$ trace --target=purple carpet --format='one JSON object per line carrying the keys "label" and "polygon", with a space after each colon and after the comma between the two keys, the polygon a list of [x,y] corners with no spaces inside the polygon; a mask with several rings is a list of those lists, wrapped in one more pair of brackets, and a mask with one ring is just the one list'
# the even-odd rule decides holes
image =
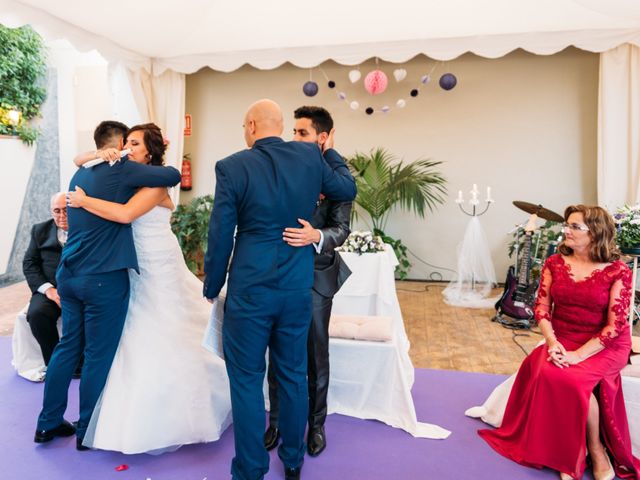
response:
{"label": "purple carpet", "polygon": [[[328,447],[319,458],[306,457],[302,476],[305,480],[324,479],[408,480],[417,479],[558,479],[557,473],[548,470],[538,471],[520,466],[498,455],[477,436],[476,430],[484,425],[480,421],[464,417],[465,408],[481,403],[503,376],[449,371],[417,369],[413,395],[419,420],[438,424],[454,432],[447,440],[414,439],[410,434],[375,421],[365,421],[339,415],[330,415],[327,420]],[[32,442],[36,419],[41,405],[43,385],[29,382],[17,376],[10,365],[11,349],[9,338],[0,338],[0,459],[0,478],[20,480],[100,480],[104,479],[127,480],[214,480],[230,478],[229,469],[233,451],[233,430],[229,428],[220,441],[210,444],[186,446],[175,452],[157,456],[143,455],[127,455],[102,451],[77,452],[74,438],[57,439],[47,444],[37,445]],[[70,400],[66,418],[72,421],[78,417],[78,381],[74,381],[70,390]],[[283,468],[274,449],[271,453],[271,469],[266,479],[283,479]],[[116,467],[123,464],[129,465],[127,471],[116,471]]]}

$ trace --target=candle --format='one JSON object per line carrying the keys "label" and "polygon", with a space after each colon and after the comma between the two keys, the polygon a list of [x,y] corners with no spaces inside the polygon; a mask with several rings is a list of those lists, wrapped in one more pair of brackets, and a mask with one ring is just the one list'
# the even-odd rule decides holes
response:
{"label": "candle", "polygon": [[486,200],[487,202],[491,202],[492,201],[491,194],[491,187],[488,186],[487,189],[487,195]]}
{"label": "candle", "polygon": [[459,204],[464,202],[462,189],[458,191],[458,196],[455,202]]}
{"label": "candle", "polygon": [[476,185],[474,182],[473,186],[472,191],[477,193],[478,191],[477,183]]}

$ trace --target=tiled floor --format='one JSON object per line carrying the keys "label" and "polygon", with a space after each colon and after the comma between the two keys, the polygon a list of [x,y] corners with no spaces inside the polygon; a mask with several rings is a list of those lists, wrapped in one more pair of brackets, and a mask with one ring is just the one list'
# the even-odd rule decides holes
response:
{"label": "tiled floor", "polygon": [[[496,311],[490,309],[486,310],[452,307],[444,303],[441,294],[445,284],[406,281],[396,283],[397,291],[411,347],[410,354],[415,367],[457,370],[491,373],[509,374],[516,371],[525,355],[523,349],[529,352],[542,337],[530,331],[510,330],[491,320]],[[26,305],[30,297],[30,292],[25,282],[0,289],[0,335],[11,335],[16,314]],[[640,324],[634,330],[636,335],[640,334]],[[494,292],[499,295],[500,290]]]}
{"label": "tiled floor", "polygon": [[12,334],[16,314],[25,307],[29,301],[31,293],[25,281],[9,286],[0,288],[0,336],[7,336]]}
{"label": "tiled floor", "polygon": [[[416,282],[397,282],[396,287],[411,347],[410,354],[415,367],[460,370],[478,372],[509,374],[516,371],[525,355],[524,351],[513,341],[513,334],[524,335],[515,338],[528,353],[541,340],[541,336],[529,331],[516,331],[510,330],[491,320],[495,313],[494,309],[474,309],[449,306],[443,302],[441,293],[445,284]],[[502,290],[496,290],[494,294],[499,295]]]}

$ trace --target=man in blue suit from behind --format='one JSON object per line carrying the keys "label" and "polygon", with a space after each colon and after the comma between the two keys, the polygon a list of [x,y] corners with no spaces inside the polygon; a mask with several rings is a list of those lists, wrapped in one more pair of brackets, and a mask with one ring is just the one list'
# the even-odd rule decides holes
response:
{"label": "man in blue suit from behind", "polygon": [[[120,224],[100,218],[83,209],[69,209],[68,214],[68,236],[56,275],[62,310],[63,335],[52,356],[47,369],[42,410],[39,416],[34,441],[38,443],[47,442],[57,436],[70,436],[76,433],[76,447],[83,451],[82,440],[95,405],[103,388],[118,345],[127,311],[129,296],[129,282],[128,269],[139,269],[130,224]],[[150,166],[130,161],[125,158],[112,164],[105,162],[91,168],[79,168],[70,183],[69,192],[79,186],[91,196],[113,202],[126,203],[140,186],[156,187],[176,185],[180,180],[180,174],[175,168]],[[66,409],[68,388],[75,368],[84,351],[84,362],[80,384],[80,414],[76,429],[62,417]],[[100,124],[93,133],[97,148],[123,148],[123,137],[128,128],[119,122],[107,121]]]}
{"label": "man in blue suit from behind", "polygon": [[261,480],[269,469],[269,457],[262,441],[265,422],[263,387],[265,372],[265,355],[268,346],[274,361],[275,372],[279,386],[281,444],[278,453],[284,464],[286,479],[299,479],[304,453],[304,436],[308,407],[306,342],[311,318],[314,255],[312,246],[301,248],[292,247],[283,241],[284,228],[298,226],[298,218],[311,218],[321,191],[329,200],[352,201],[356,194],[355,183],[340,155],[328,153],[326,162],[317,144],[282,141],[283,122],[280,107],[271,100],[261,100],[251,106],[244,118],[245,140],[249,148],[217,162],[214,204],[210,222],[205,268],[204,296],[209,299],[217,297],[225,281],[230,256],[233,248],[233,256],[229,270],[223,329],[223,346],[230,383],[236,454],[231,467],[232,478],[239,480]]}

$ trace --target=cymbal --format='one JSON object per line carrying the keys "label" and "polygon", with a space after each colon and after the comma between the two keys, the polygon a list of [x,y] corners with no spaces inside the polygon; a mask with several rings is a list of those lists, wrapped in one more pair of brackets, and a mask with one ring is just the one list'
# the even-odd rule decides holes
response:
{"label": "cymbal", "polygon": [[562,223],[565,220],[562,216],[552,211],[545,208],[541,205],[538,205],[522,201],[512,201],[513,205],[522,210],[530,214],[535,214],[539,217],[546,220]]}

